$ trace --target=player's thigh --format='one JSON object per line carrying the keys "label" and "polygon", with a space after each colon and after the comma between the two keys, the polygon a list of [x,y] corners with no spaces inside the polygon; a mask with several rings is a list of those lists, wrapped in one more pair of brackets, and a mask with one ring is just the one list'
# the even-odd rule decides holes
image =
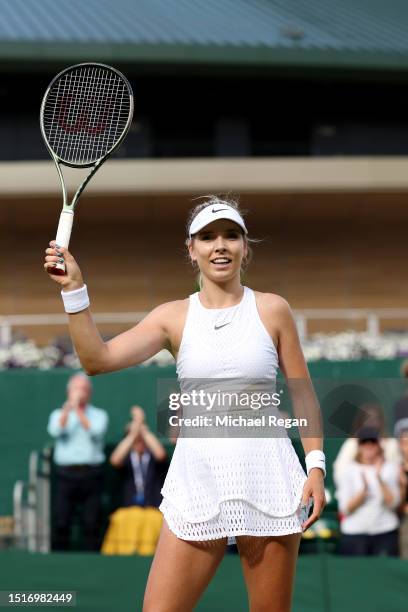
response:
{"label": "player's thigh", "polygon": [[163,520],[160,536],[148,578],[143,607],[143,612],[191,612],[214,574],[224,555],[227,542],[226,538],[204,542],[193,542],[180,539],[170,530],[165,520]]}
{"label": "player's thigh", "polygon": [[247,588],[250,607],[250,612],[283,612],[290,611],[296,567],[301,537],[301,532],[289,535],[265,537],[243,536],[237,536],[236,540],[240,556],[244,578]]}

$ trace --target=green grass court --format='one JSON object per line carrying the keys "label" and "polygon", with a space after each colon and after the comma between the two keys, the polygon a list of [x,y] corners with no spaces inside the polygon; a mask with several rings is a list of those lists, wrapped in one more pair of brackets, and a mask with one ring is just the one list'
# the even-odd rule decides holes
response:
{"label": "green grass court", "polygon": [[[77,605],[73,610],[91,612],[141,612],[143,595],[152,557],[107,557],[91,554],[59,554],[45,555],[11,551],[0,552],[0,590],[75,590],[77,594]],[[299,558],[295,588],[293,612],[359,612],[367,610],[371,612],[401,612],[406,610],[406,586],[408,582],[408,563],[397,559],[381,558],[342,558],[326,554],[314,555],[304,555]],[[200,603],[196,608],[197,612],[248,612],[247,598],[238,555],[226,555]],[[37,606],[36,611],[51,609]]]}

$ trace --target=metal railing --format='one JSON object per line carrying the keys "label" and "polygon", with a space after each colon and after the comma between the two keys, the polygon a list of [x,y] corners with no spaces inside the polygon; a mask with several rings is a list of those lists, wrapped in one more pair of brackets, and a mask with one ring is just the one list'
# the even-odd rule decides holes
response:
{"label": "metal railing", "polygon": [[19,480],[14,484],[13,495],[14,537],[16,547],[34,552],[48,553],[51,548],[50,519],[50,484],[51,462],[51,449],[47,448],[40,452],[32,451],[29,458],[28,473],[28,482]]}
{"label": "metal railing", "polygon": [[[300,337],[304,340],[308,335],[308,325],[310,321],[365,321],[366,331],[371,335],[376,336],[381,333],[381,320],[406,320],[408,329],[408,309],[394,308],[380,308],[376,309],[313,309],[293,310]],[[0,346],[8,347],[12,340],[12,334],[13,328],[21,326],[50,326],[67,325],[67,314],[42,314],[40,315],[6,315],[0,316]],[[148,314],[147,312],[117,312],[115,313],[94,313],[93,318],[97,324],[120,324],[124,323],[135,324]]]}
{"label": "metal railing", "polygon": [[26,483],[21,480],[15,482],[13,490],[13,507],[14,529],[14,539],[16,548],[27,548],[27,506],[24,500],[24,495],[26,488]]}
{"label": "metal railing", "polygon": [[313,309],[295,310],[294,313],[300,337],[307,338],[308,334],[308,322],[313,320],[324,321],[330,320],[345,321],[354,321],[361,320],[365,321],[365,331],[373,336],[378,336],[381,332],[381,320],[406,320],[406,328],[408,331],[408,308],[404,309],[398,308],[378,308],[376,309]]}
{"label": "metal railing", "polygon": [[[44,326],[67,325],[68,321],[67,315],[63,314],[37,314],[33,315],[0,315],[0,346],[9,346],[12,340],[12,331],[14,327],[23,326]],[[98,324],[108,324],[137,323],[149,312],[120,312],[118,313],[93,313],[93,319]]]}

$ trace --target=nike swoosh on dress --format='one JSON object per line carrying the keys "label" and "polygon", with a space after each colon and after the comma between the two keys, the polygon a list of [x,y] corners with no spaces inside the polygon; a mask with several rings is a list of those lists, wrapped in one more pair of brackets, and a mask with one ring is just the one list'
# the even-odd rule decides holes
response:
{"label": "nike swoosh on dress", "polygon": [[215,329],[219,329],[229,324],[230,324],[231,321],[229,321],[225,323],[220,325],[216,325],[215,323],[214,328]]}

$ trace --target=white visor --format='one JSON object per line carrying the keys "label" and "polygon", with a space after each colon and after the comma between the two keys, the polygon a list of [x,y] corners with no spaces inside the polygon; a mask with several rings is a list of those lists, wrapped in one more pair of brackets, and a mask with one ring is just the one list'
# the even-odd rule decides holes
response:
{"label": "white visor", "polygon": [[243,219],[237,210],[226,204],[221,201],[221,202],[208,205],[195,217],[190,226],[189,231],[189,236],[190,238],[206,226],[214,221],[221,219],[228,219],[234,222],[240,226],[246,234],[248,233]]}

